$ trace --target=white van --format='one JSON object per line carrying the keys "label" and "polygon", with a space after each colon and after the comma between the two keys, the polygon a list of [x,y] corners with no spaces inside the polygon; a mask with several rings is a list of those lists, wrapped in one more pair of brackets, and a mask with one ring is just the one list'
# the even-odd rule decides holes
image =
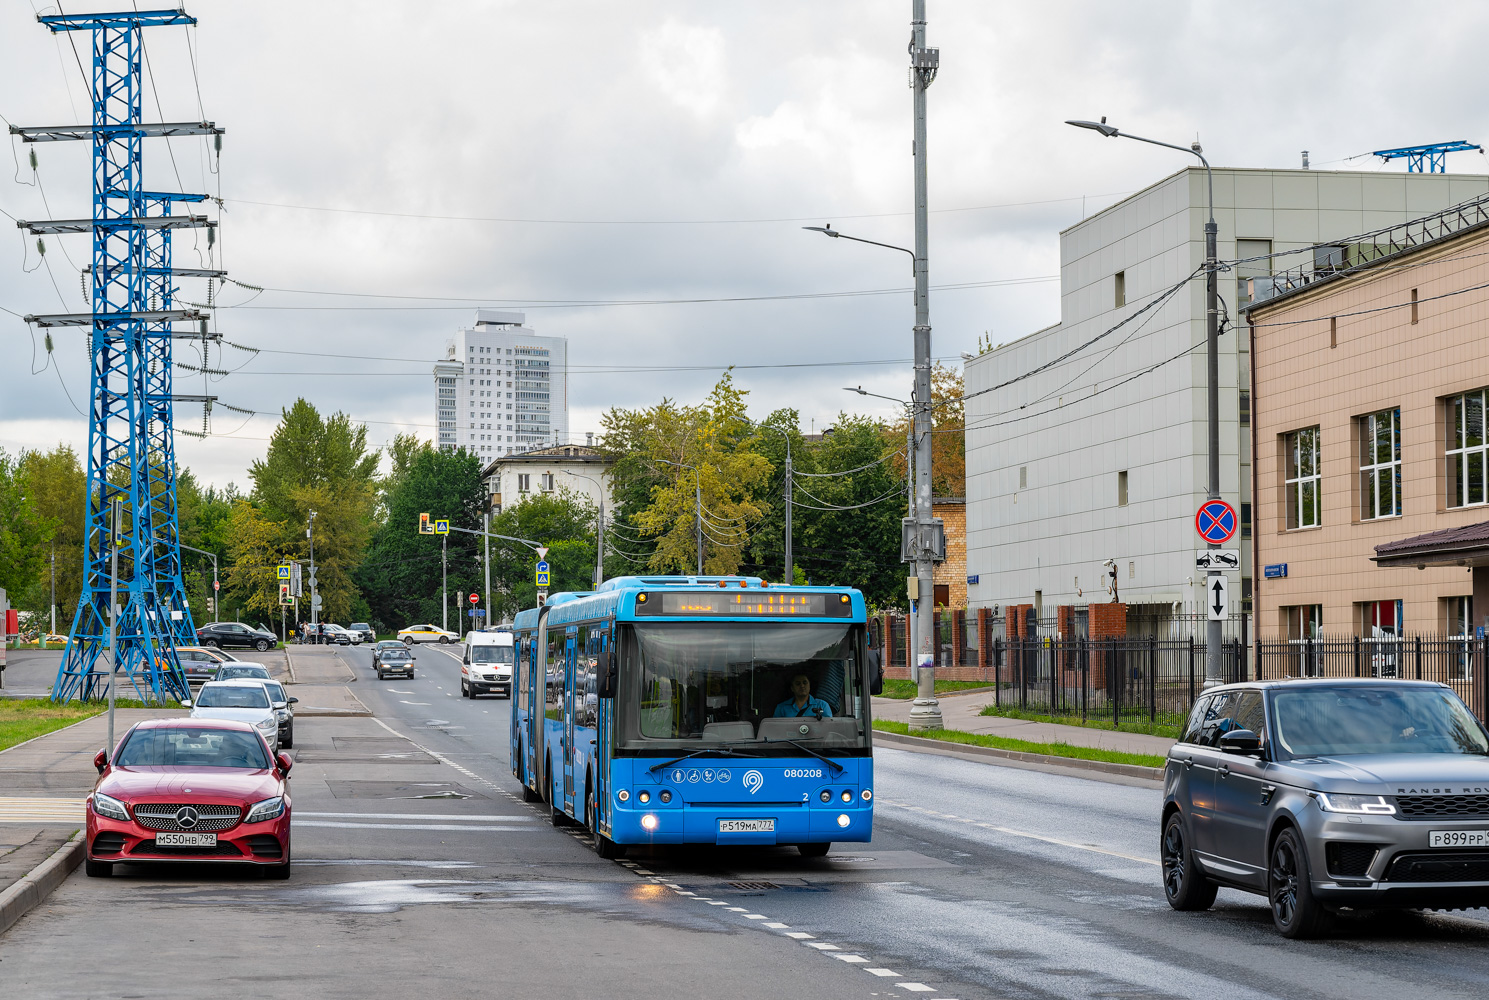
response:
{"label": "white van", "polygon": [[474,630],[466,634],[466,646],[461,669],[461,692],[463,697],[475,698],[482,693],[493,692],[511,698],[515,658],[514,635],[510,630]]}

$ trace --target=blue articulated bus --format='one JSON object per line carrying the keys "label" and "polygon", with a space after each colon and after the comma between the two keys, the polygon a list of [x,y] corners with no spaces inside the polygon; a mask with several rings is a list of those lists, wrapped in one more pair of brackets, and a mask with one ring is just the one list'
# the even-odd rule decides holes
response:
{"label": "blue articulated bus", "polygon": [[860,592],[846,588],[776,586],[751,577],[622,577],[607,581],[592,593],[563,593],[516,616],[517,668],[511,730],[512,766],[528,800],[549,802],[555,824],[575,821],[589,828],[601,857],[619,857],[629,845],[694,844],[796,845],[804,856],[823,856],[833,842],[867,842],[872,834],[873,771],[869,696],[883,683],[877,656],[869,650],[865,603]]}

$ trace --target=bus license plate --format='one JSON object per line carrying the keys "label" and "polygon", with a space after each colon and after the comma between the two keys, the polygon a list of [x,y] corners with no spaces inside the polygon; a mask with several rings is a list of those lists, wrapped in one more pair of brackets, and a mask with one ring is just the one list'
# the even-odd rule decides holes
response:
{"label": "bus license plate", "polygon": [[1429,847],[1434,848],[1481,847],[1489,846],[1489,831],[1429,831]]}
{"label": "bus license plate", "polygon": [[156,839],[157,846],[164,847],[201,847],[214,848],[217,844],[217,835],[213,833],[194,833],[162,832],[157,834]]}
{"label": "bus license plate", "polygon": [[775,832],[775,818],[768,819],[720,819],[718,829],[720,833],[752,833]]}

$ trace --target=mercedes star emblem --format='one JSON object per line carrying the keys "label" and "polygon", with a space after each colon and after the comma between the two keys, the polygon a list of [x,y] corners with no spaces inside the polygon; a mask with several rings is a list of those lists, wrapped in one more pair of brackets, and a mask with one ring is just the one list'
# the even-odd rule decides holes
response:
{"label": "mercedes star emblem", "polygon": [[175,819],[179,827],[184,830],[189,830],[194,828],[199,822],[199,815],[196,809],[189,806],[184,806],[179,809],[175,815]]}

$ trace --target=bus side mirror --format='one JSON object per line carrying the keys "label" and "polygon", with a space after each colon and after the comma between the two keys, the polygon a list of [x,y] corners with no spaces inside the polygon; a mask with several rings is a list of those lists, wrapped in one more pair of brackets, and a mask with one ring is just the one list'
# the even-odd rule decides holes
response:
{"label": "bus side mirror", "polygon": [[877,650],[870,649],[867,654],[867,665],[869,670],[871,695],[881,695],[883,690],[884,671],[880,654]]}
{"label": "bus side mirror", "polygon": [[597,656],[596,669],[598,685],[598,697],[604,699],[612,699],[616,697],[617,681],[616,661],[609,649],[600,652]]}

